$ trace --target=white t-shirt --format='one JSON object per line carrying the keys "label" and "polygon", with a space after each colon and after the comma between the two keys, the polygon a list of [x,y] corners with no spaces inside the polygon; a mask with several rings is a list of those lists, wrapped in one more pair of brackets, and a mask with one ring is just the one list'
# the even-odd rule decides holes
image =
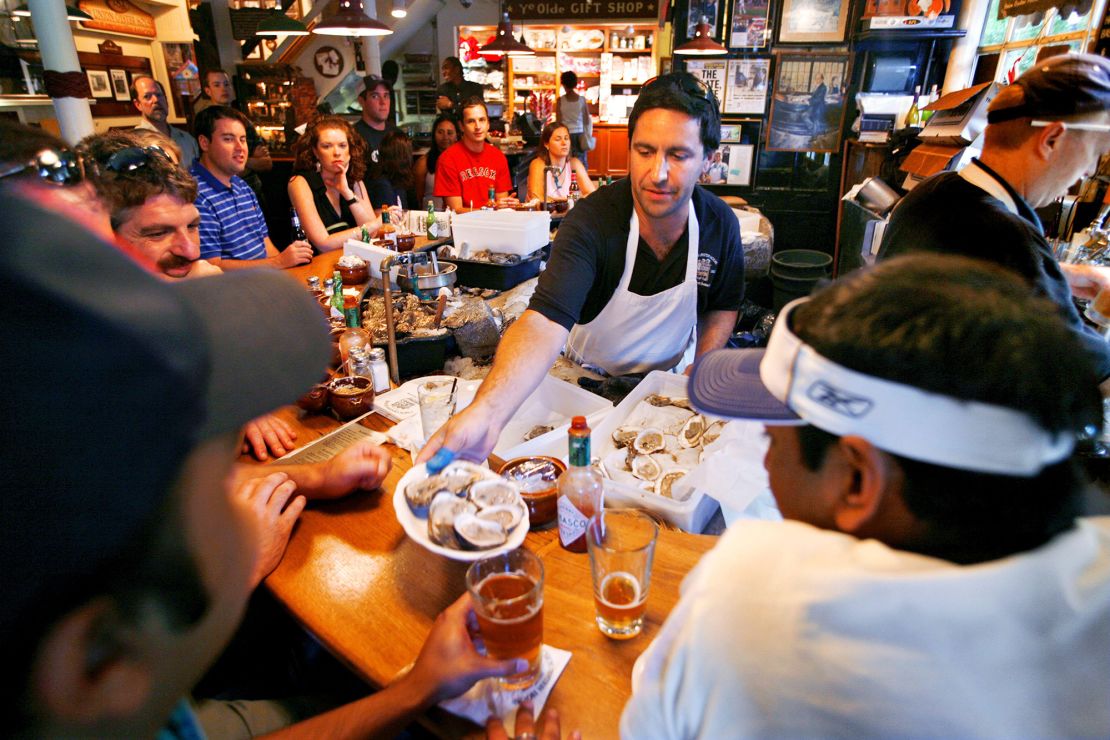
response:
{"label": "white t-shirt", "polygon": [[655,640],[637,662],[631,698],[621,717],[623,738],[924,737],[1107,737],[1110,733],[1110,516],[1086,519],[1036,551],[972,566],[961,566],[794,522],[742,521],[733,526],[686,579],[682,597]]}
{"label": "white t-shirt", "polygon": [[565,95],[559,97],[557,101],[558,109],[558,120],[566,126],[569,133],[573,135],[581,133],[585,130],[585,116],[589,115],[586,99],[580,94],[576,101],[570,101]]}

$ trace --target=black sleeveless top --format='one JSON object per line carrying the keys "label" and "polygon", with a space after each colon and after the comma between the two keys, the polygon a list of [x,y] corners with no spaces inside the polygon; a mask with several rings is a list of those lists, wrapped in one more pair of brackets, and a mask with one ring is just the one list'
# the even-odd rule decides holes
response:
{"label": "black sleeveless top", "polygon": [[351,228],[357,225],[348,205],[341,200],[339,213],[337,213],[327,195],[327,188],[319,172],[309,171],[294,172],[294,177],[299,176],[304,177],[309,186],[312,193],[315,207],[322,222],[329,234]]}

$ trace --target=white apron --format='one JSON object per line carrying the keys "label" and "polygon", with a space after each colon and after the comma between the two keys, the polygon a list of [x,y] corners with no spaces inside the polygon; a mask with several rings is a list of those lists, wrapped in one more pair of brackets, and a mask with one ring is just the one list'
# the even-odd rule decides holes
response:
{"label": "white apron", "polygon": [[679,285],[652,296],[643,296],[630,292],[628,288],[635,263],[639,240],[638,218],[634,209],[631,217],[623,272],[613,296],[598,315],[589,324],[573,326],[564,353],[569,359],[590,369],[599,370],[610,376],[615,376],[659,370],[682,370],[693,361],[696,344],[697,310],[697,259],[699,247],[699,227],[692,201],[689,205],[688,236],[688,254],[684,281]]}

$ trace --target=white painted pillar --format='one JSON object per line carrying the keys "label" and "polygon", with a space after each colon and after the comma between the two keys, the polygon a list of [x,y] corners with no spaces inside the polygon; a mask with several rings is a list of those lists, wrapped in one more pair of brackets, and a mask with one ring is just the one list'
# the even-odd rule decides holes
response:
{"label": "white painted pillar", "polygon": [[211,0],[211,9],[219,56],[222,67],[230,76],[234,75],[236,70],[236,64],[242,61],[242,43],[234,38],[227,0]]}
{"label": "white painted pillar", "polygon": [[[57,72],[82,72],[69,21],[66,16],[65,0],[28,0],[36,36],[39,44],[44,69]],[[94,133],[94,127],[88,98],[61,97],[52,99],[62,137],[71,144],[75,144],[84,137]]]}
{"label": "white painted pillar", "polygon": [[967,88],[971,82],[986,14],[991,0],[965,0],[955,26],[966,30],[966,35],[956,41],[950,54],[946,73],[943,83],[943,94]]}
{"label": "white painted pillar", "polygon": [[[383,37],[373,36],[361,36],[363,58],[367,75],[381,75],[381,59],[379,39]],[[364,12],[370,18],[377,19],[376,10],[376,0],[363,0]]]}

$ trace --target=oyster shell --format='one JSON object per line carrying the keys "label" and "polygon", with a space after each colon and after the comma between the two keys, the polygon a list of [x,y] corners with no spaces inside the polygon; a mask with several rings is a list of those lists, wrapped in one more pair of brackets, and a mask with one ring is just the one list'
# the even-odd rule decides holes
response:
{"label": "oyster shell", "polygon": [[645,481],[654,481],[658,479],[662,472],[661,464],[649,455],[638,455],[632,459],[630,467],[634,476]]}
{"label": "oyster shell", "polygon": [[457,496],[465,497],[469,488],[483,477],[481,469],[468,463],[457,463],[449,466],[439,475],[444,481],[444,489]]}
{"label": "oyster shell", "polygon": [[673,468],[662,474],[655,483],[654,492],[658,495],[668,498],[672,498],[671,492],[674,483],[685,476],[688,471],[681,468]]}
{"label": "oyster shell", "polygon": [[507,541],[508,535],[506,531],[499,522],[493,519],[488,519],[469,512],[462,512],[454,519],[453,528],[454,533],[461,546],[465,549],[479,550],[492,548],[503,544]]}
{"label": "oyster shell", "polygon": [[722,432],[725,422],[722,420],[717,420],[707,425],[704,431],[701,439],[701,443],[703,446],[711,444],[718,439]]}
{"label": "oyster shell", "polygon": [[506,532],[511,532],[523,520],[526,510],[520,505],[512,504],[514,505],[501,505],[493,506],[480,510],[477,515],[480,519],[497,522]]}
{"label": "oyster shell", "polygon": [[636,453],[643,455],[649,455],[664,449],[665,445],[665,440],[663,431],[655,428],[645,428],[638,433],[633,442],[632,446]]}
{"label": "oyster shell", "polygon": [[641,428],[636,426],[621,426],[614,431],[612,437],[614,445],[616,449],[622,449],[632,444],[641,430]]}
{"label": "oyster shell", "polygon": [[460,498],[449,492],[441,491],[433,498],[428,511],[428,524],[429,538],[437,544],[454,549],[460,549],[461,544],[456,535],[454,525],[456,519],[463,514],[475,514],[478,509],[476,505],[464,498]]}
{"label": "oyster shell", "polygon": [[650,394],[643,399],[644,401],[653,406],[660,407],[674,405],[671,398],[660,394]]}
{"label": "oyster shell", "polygon": [[489,507],[505,505],[512,505],[518,502],[518,494],[511,484],[501,479],[483,479],[470,486],[468,495],[470,500],[480,508],[484,509]]}
{"label": "oyster shell", "polygon": [[427,517],[429,507],[436,494],[446,490],[446,479],[441,475],[433,475],[423,480],[409,484],[405,490],[405,499],[414,515],[421,518]]}
{"label": "oyster shell", "polygon": [[686,421],[679,433],[678,438],[680,443],[685,447],[690,448],[698,446],[703,436],[707,426],[706,418],[699,414],[696,414]]}

